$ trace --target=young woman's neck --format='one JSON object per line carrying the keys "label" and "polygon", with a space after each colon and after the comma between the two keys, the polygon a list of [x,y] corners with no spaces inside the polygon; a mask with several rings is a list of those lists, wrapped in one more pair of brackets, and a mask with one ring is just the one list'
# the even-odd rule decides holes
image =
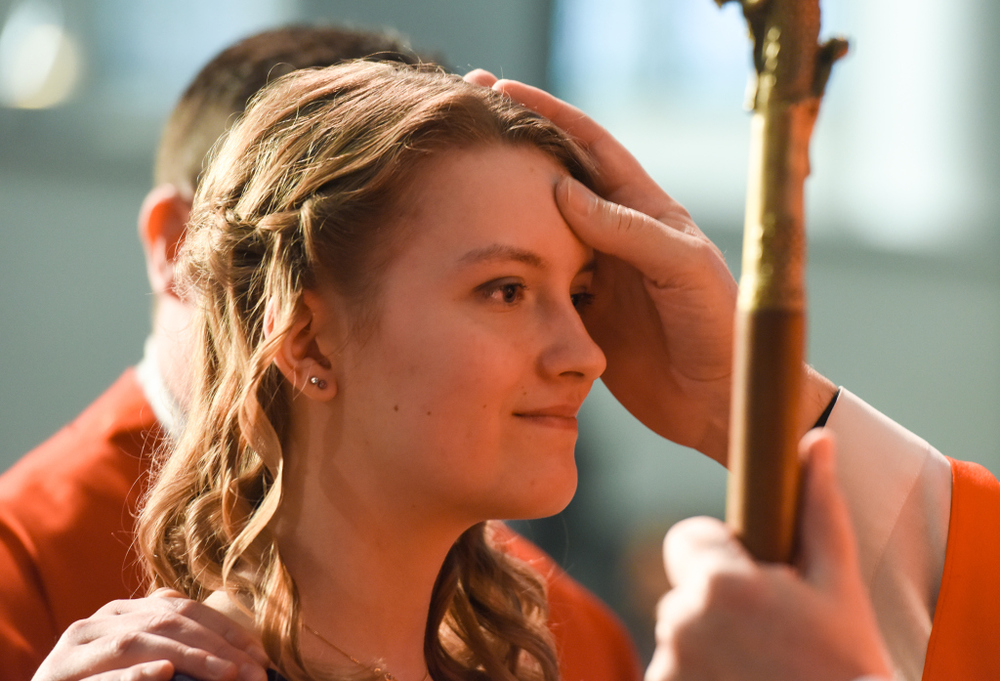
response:
{"label": "young woman's neck", "polygon": [[398,681],[421,681],[426,671],[423,648],[426,624],[434,584],[447,553],[465,527],[430,521],[385,491],[374,491],[357,482],[351,472],[340,467],[346,456],[330,447],[329,434],[294,431],[286,448],[282,506],[273,525],[283,561],[296,582],[305,627],[301,645],[306,660],[342,667],[346,656],[372,666],[378,660]]}

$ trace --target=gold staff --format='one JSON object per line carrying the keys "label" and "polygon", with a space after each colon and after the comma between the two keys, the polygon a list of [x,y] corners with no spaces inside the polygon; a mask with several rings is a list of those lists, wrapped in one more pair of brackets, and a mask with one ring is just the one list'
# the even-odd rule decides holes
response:
{"label": "gold staff", "polygon": [[[847,43],[837,38],[819,46],[820,0],[740,0],[752,36],[756,79],[751,96],[753,113],[742,269],[736,319],[736,340],[729,454],[730,473],[727,502],[727,521],[759,560],[788,562],[792,557],[799,483],[797,448],[798,409],[803,373],[805,313],[803,184],[809,172],[808,145],[832,64],[847,51]],[[729,0],[715,0],[720,6]]]}

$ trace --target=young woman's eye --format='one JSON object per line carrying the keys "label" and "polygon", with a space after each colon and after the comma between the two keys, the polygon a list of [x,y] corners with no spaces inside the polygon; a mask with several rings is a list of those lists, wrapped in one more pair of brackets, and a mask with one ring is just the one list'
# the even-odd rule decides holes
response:
{"label": "young woman's eye", "polygon": [[520,301],[523,297],[526,289],[526,285],[522,283],[513,281],[507,281],[487,284],[482,289],[483,293],[489,300],[507,305],[512,305]]}
{"label": "young woman's eye", "polygon": [[594,294],[586,291],[582,291],[570,295],[572,303],[577,310],[581,311],[590,305],[594,299]]}
{"label": "young woman's eye", "polygon": [[523,294],[524,285],[520,284],[506,284],[500,287],[500,292],[503,302],[511,304],[520,299]]}

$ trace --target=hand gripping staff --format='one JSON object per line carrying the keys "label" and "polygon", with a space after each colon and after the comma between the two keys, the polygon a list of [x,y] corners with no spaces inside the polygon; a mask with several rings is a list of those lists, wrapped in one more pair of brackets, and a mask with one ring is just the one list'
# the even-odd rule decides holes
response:
{"label": "hand gripping staff", "polygon": [[[750,29],[756,77],[750,94],[753,113],[742,267],[736,316],[733,392],[730,428],[727,521],[754,556],[763,561],[788,562],[792,558],[800,473],[797,452],[798,405],[802,391],[806,305],[804,287],[805,238],[804,233],[803,184],[809,172],[808,144],[833,63],[847,52],[847,42],[838,38],[819,45],[820,0],[739,0]],[[720,6],[729,0],[715,0]]]}

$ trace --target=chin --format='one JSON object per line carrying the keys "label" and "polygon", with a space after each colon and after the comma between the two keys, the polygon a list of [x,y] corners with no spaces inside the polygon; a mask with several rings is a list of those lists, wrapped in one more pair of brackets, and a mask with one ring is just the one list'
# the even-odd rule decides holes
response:
{"label": "chin", "polygon": [[545,480],[538,479],[530,484],[525,482],[521,489],[525,494],[526,498],[519,499],[520,503],[511,505],[507,513],[499,517],[511,520],[525,520],[548,517],[558,514],[566,508],[574,496],[577,485],[577,473],[574,465],[570,474],[565,474],[556,479],[550,477]]}

